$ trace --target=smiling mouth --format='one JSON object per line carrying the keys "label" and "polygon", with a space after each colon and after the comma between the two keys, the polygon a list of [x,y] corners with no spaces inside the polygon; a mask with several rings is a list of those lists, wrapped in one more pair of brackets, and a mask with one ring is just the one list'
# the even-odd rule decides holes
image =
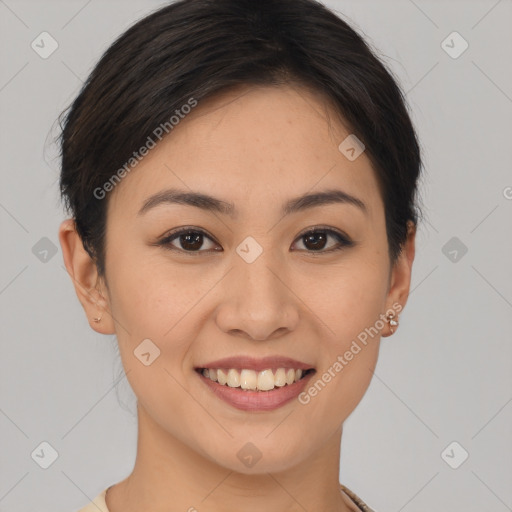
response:
{"label": "smiling mouth", "polygon": [[277,388],[283,388],[291,385],[303,379],[308,375],[316,371],[312,368],[306,370],[290,368],[281,368],[267,369],[259,372],[250,369],[220,368],[196,368],[195,371],[214,382],[223,386],[231,388],[236,388],[247,391],[271,391]]}

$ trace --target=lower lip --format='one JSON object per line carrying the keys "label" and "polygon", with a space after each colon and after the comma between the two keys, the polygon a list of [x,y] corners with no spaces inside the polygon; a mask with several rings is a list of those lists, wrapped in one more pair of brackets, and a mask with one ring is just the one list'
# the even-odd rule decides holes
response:
{"label": "lower lip", "polygon": [[310,378],[315,372],[311,372],[301,379],[293,384],[280,387],[276,387],[272,390],[266,391],[252,391],[229,387],[228,385],[222,385],[206,377],[201,372],[197,371],[195,372],[207,386],[220,398],[237,409],[249,411],[267,411],[274,410],[284,405],[297,397],[303,390]]}

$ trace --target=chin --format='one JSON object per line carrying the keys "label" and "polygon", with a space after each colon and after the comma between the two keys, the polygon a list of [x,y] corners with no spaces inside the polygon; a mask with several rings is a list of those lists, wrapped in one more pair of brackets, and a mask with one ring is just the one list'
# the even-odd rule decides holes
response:
{"label": "chin", "polygon": [[221,453],[216,453],[209,450],[205,450],[205,456],[214,463],[236,473],[251,475],[274,473],[288,470],[302,463],[302,458],[297,456],[301,452],[299,441],[296,448],[291,448],[285,451],[281,442],[270,443],[267,438],[266,442],[253,442],[246,440],[240,442],[232,441],[226,449],[221,448]]}

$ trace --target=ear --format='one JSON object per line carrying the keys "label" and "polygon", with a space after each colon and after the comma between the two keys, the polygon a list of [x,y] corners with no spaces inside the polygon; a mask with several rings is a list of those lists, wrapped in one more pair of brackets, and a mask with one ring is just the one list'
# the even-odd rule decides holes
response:
{"label": "ear", "polygon": [[[59,230],[59,239],[67,272],[71,278],[77,295],[86,313],[91,328],[100,334],[115,334],[114,324],[110,312],[108,289],[103,279],[99,277],[96,265],[85,249],[81,239],[76,230],[74,219],[67,219],[61,223]],[[97,317],[102,317],[99,322],[93,321]]]}
{"label": "ear", "polygon": [[[415,248],[416,226],[411,220],[408,223],[407,237],[400,254],[391,271],[390,282],[387,299],[387,304],[388,310],[394,310],[399,314],[401,310],[405,307],[409,294],[410,288],[413,261],[415,256]],[[393,334],[388,330],[387,332],[382,334],[383,338]],[[397,308],[398,304],[402,308]]]}

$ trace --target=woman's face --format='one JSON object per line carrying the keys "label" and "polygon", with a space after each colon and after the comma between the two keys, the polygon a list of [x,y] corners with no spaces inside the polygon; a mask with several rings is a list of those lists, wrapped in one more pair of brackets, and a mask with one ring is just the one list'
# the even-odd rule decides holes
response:
{"label": "woman's face", "polygon": [[[367,154],[349,159],[338,147],[350,134],[331,113],[329,122],[323,101],[304,89],[290,86],[240,89],[199,104],[109,194],[106,242],[106,287],[101,288],[111,315],[103,314],[102,324],[94,324],[99,332],[116,331],[125,372],[137,398],[143,428],[180,442],[212,462],[238,472],[280,471],[304,461],[325,446],[362,398],[370,382],[379,352],[380,333],[390,334],[382,316],[397,303],[406,304],[413,253],[412,247],[393,269],[389,264],[383,201]],[[280,380],[273,391],[232,390],[227,400],[217,394],[221,385],[202,376],[197,368],[225,366],[236,384],[236,374],[228,369],[259,368],[243,360],[211,365],[215,361],[230,357],[255,359],[285,357],[313,369],[290,396]],[[216,199],[187,204],[164,199],[166,190],[177,193],[204,194]],[[297,198],[329,191],[339,191],[337,199],[324,202]],[[269,376],[245,371],[242,376],[249,387],[256,377],[263,388]],[[262,366],[284,367],[286,377],[297,363],[273,361]],[[193,234],[169,239],[171,232],[188,227]],[[343,193],[357,199],[343,201]],[[222,207],[231,204],[231,213]]]}

